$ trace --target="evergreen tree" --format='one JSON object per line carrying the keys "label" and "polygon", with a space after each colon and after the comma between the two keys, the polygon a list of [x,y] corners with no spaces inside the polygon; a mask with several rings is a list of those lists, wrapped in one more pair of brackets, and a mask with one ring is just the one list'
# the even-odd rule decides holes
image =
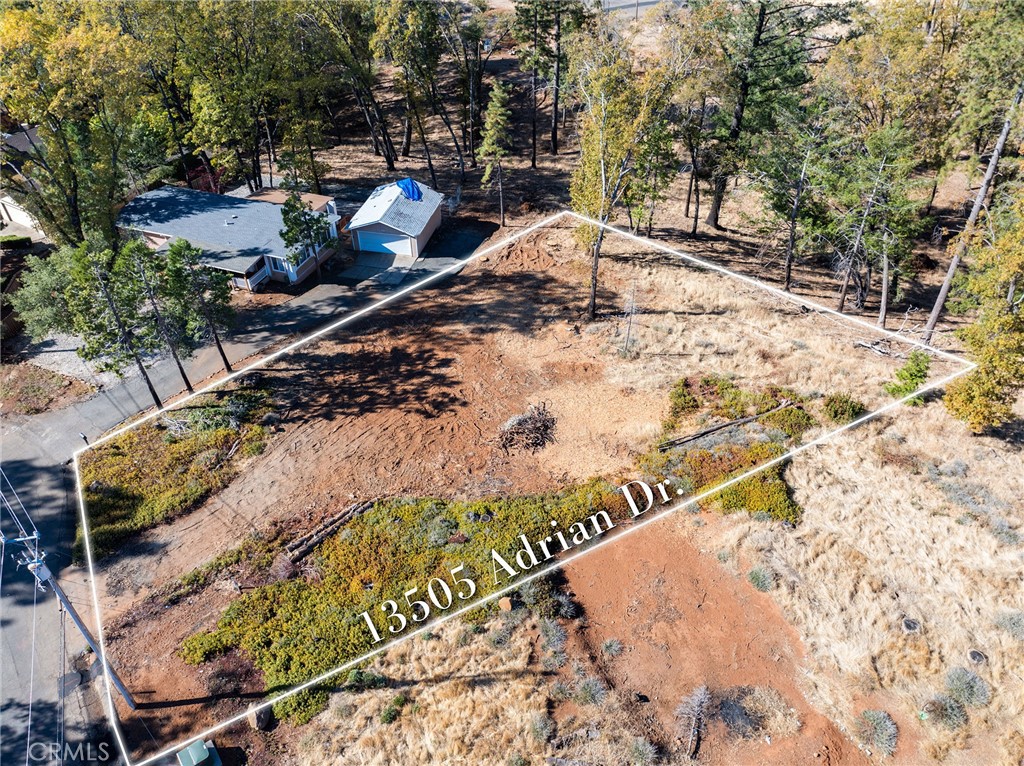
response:
{"label": "evergreen tree", "polygon": [[481,183],[485,187],[491,184],[492,176],[496,177],[499,199],[500,220],[501,226],[505,226],[505,211],[503,191],[503,167],[502,160],[508,155],[510,142],[509,125],[511,112],[508,107],[508,95],[500,81],[492,89],[484,117],[481,145],[478,151],[480,159],[487,162]]}
{"label": "evergreen tree", "polygon": [[23,277],[23,287],[13,295],[13,304],[35,337],[43,337],[53,331],[75,334],[83,341],[78,353],[85,360],[96,364],[98,370],[122,374],[127,366],[134,365],[143,379],[156,406],[160,408],[162,404],[143,361],[145,356],[158,350],[160,344],[152,319],[144,309],[146,298],[145,289],[131,260],[121,251],[110,249],[100,237],[92,236],[75,247],[64,245],[49,259],[32,259]]}
{"label": "evergreen tree", "polygon": [[146,311],[145,315],[151,323],[154,336],[158,337],[169,352],[187,390],[193,393],[193,388],[180,357],[191,352],[182,327],[174,321],[167,308],[167,302],[174,297],[168,289],[171,285],[167,279],[163,256],[157,253],[140,240],[134,239],[123,246],[120,256],[137,279],[145,299]]}
{"label": "evergreen tree", "polygon": [[315,259],[317,278],[321,278],[321,266],[319,254],[325,223],[322,215],[313,211],[311,205],[303,200],[301,193],[293,189],[289,193],[282,208],[282,216],[284,227],[279,233],[285,244],[290,250],[290,262],[296,266],[311,256]]}
{"label": "evergreen tree", "polygon": [[202,251],[183,239],[174,239],[166,254],[165,293],[168,299],[169,314],[194,345],[210,340],[214,342],[226,372],[230,373],[232,368],[221,341],[221,333],[229,326],[232,314],[230,303],[230,278],[227,273],[204,266],[201,261]]}

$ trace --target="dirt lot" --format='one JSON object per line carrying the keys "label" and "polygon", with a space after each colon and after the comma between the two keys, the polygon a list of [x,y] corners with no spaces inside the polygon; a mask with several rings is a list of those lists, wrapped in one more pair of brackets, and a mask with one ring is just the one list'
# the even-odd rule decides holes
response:
{"label": "dirt lot", "polygon": [[0,413],[9,414],[30,415],[61,408],[86,397],[93,390],[82,381],[26,362],[0,364]]}
{"label": "dirt lot", "polygon": [[[130,684],[151,708],[125,718],[130,737],[145,751],[231,714],[261,689],[258,674],[249,673],[243,687],[223,696],[211,691],[211,669],[187,667],[174,653],[183,639],[213,622],[244,582],[221,581],[169,607],[153,602],[135,607],[154,591],[274,522],[296,534],[356,499],[410,495],[469,499],[493,494],[549,491],[599,474],[613,481],[632,475],[634,461],[661,432],[668,386],[683,374],[729,373],[744,383],[789,385],[808,393],[845,390],[875,407],[888,399],[880,391],[906,349],[885,357],[853,345],[870,335],[717,276],[705,274],[611,238],[603,270],[600,323],[582,323],[587,269],[566,228],[542,231],[473,266],[447,284],[420,293],[339,337],[322,341],[276,364],[261,377],[275,392],[279,417],[267,451],[247,464],[238,479],[190,515],[147,533],[115,560],[103,562],[98,573],[110,652]],[[495,442],[499,425],[537,401],[546,401],[558,418],[558,442],[537,454],[504,455]],[[799,663],[800,646],[774,616],[772,649],[756,659],[751,675],[765,674],[776,656],[787,659],[787,674]],[[719,634],[734,634],[744,646],[754,640],[738,600],[722,610]],[[841,750],[833,731],[808,713],[808,746]],[[666,678],[665,701],[697,677],[692,666],[683,675]],[[806,712],[791,677],[784,695]],[[605,610],[586,593],[583,604],[597,616]],[[723,671],[723,683],[740,683],[741,667],[731,676]],[[771,608],[766,597],[747,594],[759,608]],[[638,312],[624,315],[620,307],[632,298]],[[706,577],[714,579],[717,564],[705,561]],[[933,373],[942,374],[949,366],[938,362]]]}

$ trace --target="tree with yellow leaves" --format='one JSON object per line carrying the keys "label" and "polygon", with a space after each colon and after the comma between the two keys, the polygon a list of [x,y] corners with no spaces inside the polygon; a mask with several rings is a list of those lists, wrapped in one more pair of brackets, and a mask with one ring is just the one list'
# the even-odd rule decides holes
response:
{"label": "tree with yellow leaves", "polygon": [[1012,405],[1024,387],[1024,197],[1018,193],[1017,198],[1002,214],[995,212],[978,229],[967,246],[968,253],[975,256],[960,292],[961,303],[976,306],[977,313],[975,321],[958,332],[979,368],[949,385],[945,398],[947,409],[977,432],[1013,420]]}

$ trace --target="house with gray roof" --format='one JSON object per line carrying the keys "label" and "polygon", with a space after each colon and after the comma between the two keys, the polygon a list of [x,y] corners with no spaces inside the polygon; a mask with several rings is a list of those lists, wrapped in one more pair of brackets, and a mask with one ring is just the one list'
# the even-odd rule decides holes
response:
{"label": "house with gray roof", "polygon": [[430,237],[441,222],[443,195],[407,177],[399,181],[377,187],[350,220],[346,227],[352,236],[353,250],[395,254],[395,265],[409,265],[420,256]]}
{"label": "house with gray roof", "polygon": [[291,251],[281,238],[280,231],[284,228],[281,204],[240,198],[172,186],[165,186],[135,197],[123,208],[118,219],[118,225],[123,231],[139,235],[155,250],[166,249],[174,239],[184,239],[203,251],[202,261],[208,266],[231,274],[233,287],[254,291],[270,279],[294,284],[302,281],[316,269],[317,258],[324,259],[329,242],[336,237],[339,218],[331,201],[321,214],[324,226],[314,249],[307,246],[295,263]]}

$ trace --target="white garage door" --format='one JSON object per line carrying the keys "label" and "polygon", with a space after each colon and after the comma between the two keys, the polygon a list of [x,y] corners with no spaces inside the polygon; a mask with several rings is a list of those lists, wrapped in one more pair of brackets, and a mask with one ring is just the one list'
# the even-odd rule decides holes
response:
{"label": "white garage door", "polygon": [[365,231],[358,231],[359,249],[365,251],[408,255],[412,254],[410,239],[403,235],[371,232]]}

